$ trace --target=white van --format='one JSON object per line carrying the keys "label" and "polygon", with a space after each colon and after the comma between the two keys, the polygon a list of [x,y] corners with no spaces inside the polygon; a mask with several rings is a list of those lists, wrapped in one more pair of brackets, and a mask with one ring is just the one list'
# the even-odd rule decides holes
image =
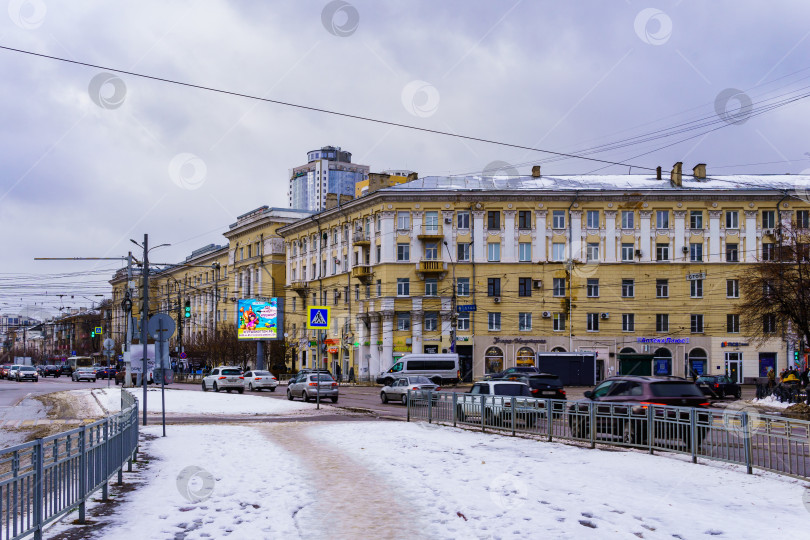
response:
{"label": "white van", "polygon": [[389,385],[397,378],[408,375],[424,375],[437,385],[448,383],[454,384],[460,381],[459,358],[457,353],[444,353],[442,354],[410,354],[402,357],[389,369],[381,373],[376,379],[377,384]]}

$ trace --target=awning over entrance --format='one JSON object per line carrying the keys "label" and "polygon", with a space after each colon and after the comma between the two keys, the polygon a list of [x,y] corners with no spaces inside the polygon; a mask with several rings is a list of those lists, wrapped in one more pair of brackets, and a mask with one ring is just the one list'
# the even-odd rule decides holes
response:
{"label": "awning over entrance", "polygon": [[651,354],[631,353],[618,353],[619,365],[619,375],[644,375],[648,376],[652,375],[652,361],[655,355]]}

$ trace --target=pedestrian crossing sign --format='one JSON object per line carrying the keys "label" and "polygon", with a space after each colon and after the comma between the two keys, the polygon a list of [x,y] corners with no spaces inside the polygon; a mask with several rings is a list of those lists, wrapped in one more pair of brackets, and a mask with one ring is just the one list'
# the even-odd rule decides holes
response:
{"label": "pedestrian crossing sign", "polygon": [[329,329],[330,313],[330,307],[324,306],[311,306],[307,309],[309,314],[307,328],[310,329]]}

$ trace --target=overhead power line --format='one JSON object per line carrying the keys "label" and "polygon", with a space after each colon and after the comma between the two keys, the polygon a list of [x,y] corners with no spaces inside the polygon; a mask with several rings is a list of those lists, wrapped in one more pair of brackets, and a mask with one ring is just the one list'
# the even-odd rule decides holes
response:
{"label": "overhead power line", "polygon": [[579,159],[610,165],[615,165],[652,171],[656,168],[637,165],[624,162],[618,162],[537,148],[466,135],[405,124],[305,105],[267,98],[201,85],[104,66],[92,64],[64,58],[0,45],[0,49],[12,52],[88,67],[181,86],[263,102],[364,121],[428,133],[517,149],[543,153],[561,157]]}

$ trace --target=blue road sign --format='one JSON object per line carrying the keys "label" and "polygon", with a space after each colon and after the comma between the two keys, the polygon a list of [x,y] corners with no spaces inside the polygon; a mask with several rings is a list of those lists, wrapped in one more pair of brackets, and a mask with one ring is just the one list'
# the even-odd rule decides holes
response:
{"label": "blue road sign", "polygon": [[308,318],[307,329],[328,329],[330,320],[330,307],[324,306],[310,306],[308,309]]}
{"label": "blue road sign", "polygon": [[457,308],[457,312],[461,313],[462,312],[468,312],[477,311],[477,306],[476,304],[473,304],[469,305],[458,305]]}

